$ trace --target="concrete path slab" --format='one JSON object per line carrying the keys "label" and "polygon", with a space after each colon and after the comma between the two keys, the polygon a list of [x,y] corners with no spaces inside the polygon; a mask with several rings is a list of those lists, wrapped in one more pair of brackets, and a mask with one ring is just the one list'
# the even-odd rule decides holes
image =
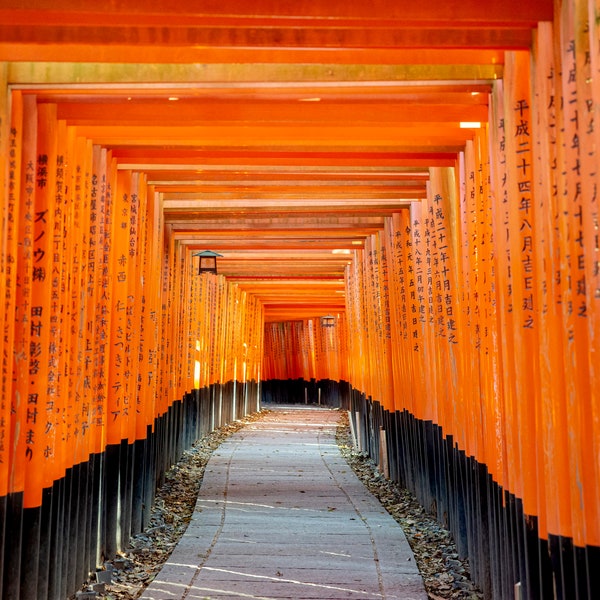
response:
{"label": "concrete path slab", "polygon": [[192,521],[167,563],[142,596],[142,600],[208,599],[299,600],[323,599],[330,600],[345,599],[426,600],[427,596],[412,553],[401,528],[354,474],[340,453],[334,438],[339,412],[328,409],[286,406],[276,408],[231,436],[214,452],[207,465]]}

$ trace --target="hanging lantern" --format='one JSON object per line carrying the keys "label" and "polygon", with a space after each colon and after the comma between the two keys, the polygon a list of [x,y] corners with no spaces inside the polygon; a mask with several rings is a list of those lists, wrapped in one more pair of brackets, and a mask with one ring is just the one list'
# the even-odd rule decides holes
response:
{"label": "hanging lantern", "polygon": [[193,254],[192,256],[199,256],[199,267],[198,274],[207,273],[217,273],[217,257],[221,257],[223,256],[215,252],[208,250],[207,250]]}
{"label": "hanging lantern", "polygon": [[321,316],[321,326],[324,327],[334,327],[335,325],[335,317],[331,315]]}

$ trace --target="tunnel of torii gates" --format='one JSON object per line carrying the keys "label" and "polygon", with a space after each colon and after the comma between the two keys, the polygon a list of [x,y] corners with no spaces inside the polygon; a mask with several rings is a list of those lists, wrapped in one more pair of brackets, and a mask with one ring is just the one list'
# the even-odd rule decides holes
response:
{"label": "tunnel of torii gates", "polygon": [[[35,9],[18,0],[0,2],[0,112],[1,308],[0,503],[2,599],[64,599],[147,525],[156,489],[184,449],[209,431],[260,409],[263,401],[316,403],[348,410],[358,445],[448,527],[487,598],[600,598],[600,296],[599,185],[600,21],[595,1],[401,2],[228,0],[204,1],[130,0],[103,5],[74,0],[37,0]],[[218,253],[217,273],[198,274],[199,251]]]}

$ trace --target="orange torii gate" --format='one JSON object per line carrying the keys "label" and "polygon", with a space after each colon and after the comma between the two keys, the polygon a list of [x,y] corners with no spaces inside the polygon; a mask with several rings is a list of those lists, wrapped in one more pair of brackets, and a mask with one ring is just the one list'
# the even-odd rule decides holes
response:
{"label": "orange torii gate", "polygon": [[[54,104],[36,105],[35,97],[13,92],[10,153],[15,160],[9,174],[9,194],[5,215],[4,295],[5,353],[14,346],[13,377],[3,377],[2,459],[6,549],[4,594],[36,598],[40,584],[54,597],[65,597],[106,557],[114,556],[147,522],[157,482],[187,446],[209,427],[212,418],[212,428],[257,409],[262,343],[262,308],[254,299],[223,278],[198,282],[188,253],[177,243],[163,245],[164,230],[158,197],[142,174],[118,169],[110,153],[90,143],[57,117]],[[195,379],[189,363],[202,357],[193,345],[200,338],[215,360],[207,378]],[[201,315],[208,309],[221,320],[204,322]],[[213,307],[201,304],[206,285]],[[27,564],[27,575],[19,582],[19,564]],[[232,395],[221,391],[222,386],[237,386]],[[65,571],[55,567],[64,561]]]}
{"label": "orange torii gate", "polygon": [[[259,0],[250,14],[241,0],[226,0],[217,8],[152,0],[144,7],[124,1],[112,15],[96,8],[82,13],[72,0],[56,0],[35,10],[8,1],[0,10],[0,72],[4,93],[0,99],[1,273],[0,504],[3,524],[2,591],[12,598],[64,598],[145,524],[156,487],[183,449],[208,430],[260,407],[260,397],[320,401],[349,409],[364,450],[390,466],[390,477],[405,484],[453,533],[480,586],[491,598],[594,598],[600,590],[600,430],[598,366],[600,275],[597,196],[598,26],[595,1],[463,3],[305,2],[306,15]],[[218,276],[196,274],[192,254],[202,246],[224,253]],[[335,314],[335,327],[321,327],[321,315]]]}
{"label": "orange torii gate", "polygon": [[[361,273],[373,268],[373,255],[358,253],[348,281],[350,287],[348,312],[351,349],[350,384],[363,395],[353,399],[356,407],[366,400],[382,407],[374,423],[399,432],[397,445],[387,449],[396,459],[396,477],[414,490],[425,506],[434,506],[440,519],[448,522],[465,554],[483,557],[473,563],[474,576],[493,597],[508,598],[515,580],[520,582],[528,597],[593,597],[599,584],[593,570],[598,566],[598,408],[594,361],[598,312],[597,234],[592,239],[589,223],[597,223],[595,150],[590,78],[574,77],[579,42],[586,48],[587,38],[575,38],[567,9],[562,32],[542,28],[533,54],[508,53],[504,80],[494,86],[491,98],[490,139],[484,126],[465,148],[455,169],[432,169],[427,199],[388,221],[385,240],[393,274],[389,288],[393,358],[390,368],[385,356],[387,342],[378,335],[388,318],[379,298],[382,286],[371,286]],[[392,369],[394,385],[379,389],[382,369]],[[376,439],[370,451],[375,458],[380,455]],[[532,88],[533,68],[541,87]],[[443,478],[454,470],[454,482]]]}

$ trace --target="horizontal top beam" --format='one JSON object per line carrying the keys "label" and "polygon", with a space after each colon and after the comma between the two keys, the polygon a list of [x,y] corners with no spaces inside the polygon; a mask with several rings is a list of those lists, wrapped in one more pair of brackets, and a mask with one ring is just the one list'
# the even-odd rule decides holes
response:
{"label": "horizontal top beam", "polygon": [[3,0],[0,21],[16,24],[51,25],[60,24],[86,26],[116,25],[141,26],[157,25],[166,27],[187,25],[238,26],[245,24],[266,25],[309,26],[322,23],[334,27],[340,24],[368,26],[387,26],[394,22],[414,27],[426,24],[445,28],[460,23],[474,27],[485,25],[507,26],[516,25],[531,26],[541,20],[551,20],[553,16],[553,0],[504,0],[500,2],[488,3],[477,0],[463,0],[459,2],[435,0],[425,3],[418,0],[406,0],[401,3],[391,3],[387,0],[371,0],[367,3],[357,0],[304,0],[296,2],[282,2],[278,0],[254,0],[250,3],[245,0],[189,0],[183,1],[161,0],[122,0],[103,6],[91,4],[86,0],[36,0],[34,8],[23,8],[23,0]]}
{"label": "horizontal top beam", "polygon": [[73,134],[107,150],[120,171],[142,172],[170,237],[188,252],[209,249],[222,254],[217,269],[264,303],[266,320],[285,320],[345,311],[344,272],[370,237],[383,229],[386,218],[426,196],[430,167],[454,167],[474,134],[463,122],[488,123],[491,86],[503,76],[506,51],[529,49],[537,23],[553,20],[553,0],[454,1],[324,0],[122,0],[101,4],[80,0],[38,0],[29,6],[21,0],[3,0],[0,7],[0,72],[12,90],[34,97],[38,104],[55,104],[57,116]]}

